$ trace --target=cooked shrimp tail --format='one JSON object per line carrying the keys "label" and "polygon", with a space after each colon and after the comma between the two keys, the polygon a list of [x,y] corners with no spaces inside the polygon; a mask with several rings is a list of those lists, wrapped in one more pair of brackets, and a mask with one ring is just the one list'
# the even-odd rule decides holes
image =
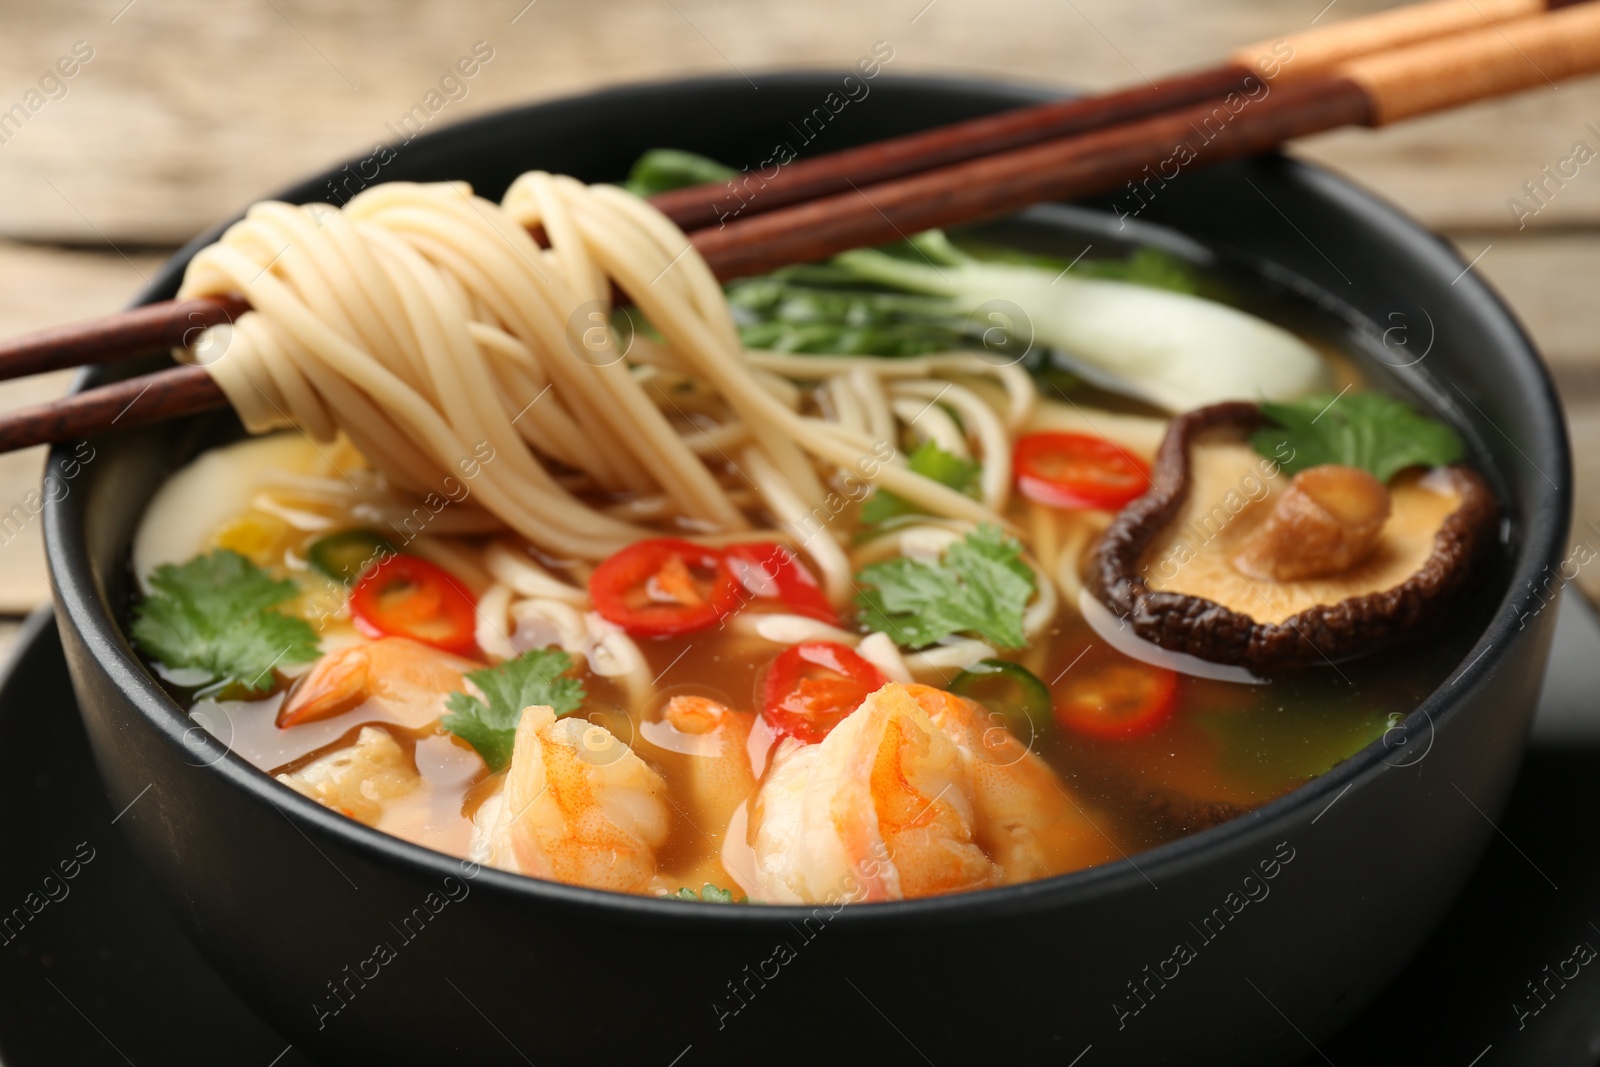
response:
{"label": "cooked shrimp tail", "polygon": [[472,855],[481,862],[541,878],[620,892],[647,893],[656,887],[657,849],[664,845],[670,826],[663,778],[605,728],[577,717],[557,718],[549,706],[524,708],[517,730],[512,758],[501,792],[482,804],[475,819]]}
{"label": "cooked shrimp tail", "polygon": [[757,867],[754,895],[765,900],[809,903],[844,899],[878,901],[938,895],[996,884],[1001,873],[977,844],[971,778],[960,753],[900,683],[890,683],[873,694],[817,745],[805,745],[791,738],[780,747],[751,812],[751,839]]}
{"label": "cooked shrimp tail", "polygon": [[927,685],[908,686],[910,695],[960,751],[971,779],[978,826],[977,841],[1002,870],[1001,882],[1008,884],[1059,874],[1114,859],[1117,854],[1111,843],[1096,827],[1047,764],[1006,728],[1002,721],[975,702]]}
{"label": "cooked shrimp tail", "polygon": [[447,694],[464,688],[463,675],[480,665],[406,638],[386,637],[356,644],[324,656],[290,690],[280,710],[276,725],[288,727],[330,718],[370,701],[376,704],[376,716],[416,730],[427,726],[442,715]]}

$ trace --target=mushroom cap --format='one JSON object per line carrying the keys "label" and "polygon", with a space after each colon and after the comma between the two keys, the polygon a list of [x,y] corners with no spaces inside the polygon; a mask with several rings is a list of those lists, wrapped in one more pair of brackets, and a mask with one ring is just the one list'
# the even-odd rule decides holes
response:
{"label": "mushroom cap", "polygon": [[1096,549],[1086,584],[1089,591],[1144,639],[1164,648],[1217,662],[1258,668],[1349,659],[1414,633],[1464,586],[1480,556],[1492,541],[1498,515],[1498,502],[1480,474],[1461,464],[1400,475],[1390,485],[1394,510],[1371,554],[1349,570],[1323,578],[1276,582],[1247,578],[1229,562],[1239,541],[1264,519],[1273,501],[1273,485],[1288,482],[1273,462],[1252,452],[1247,435],[1268,422],[1256,404],[1233,401],[1192,411],[1172,421],[1152,468],[1151,490],[1118,513]]}

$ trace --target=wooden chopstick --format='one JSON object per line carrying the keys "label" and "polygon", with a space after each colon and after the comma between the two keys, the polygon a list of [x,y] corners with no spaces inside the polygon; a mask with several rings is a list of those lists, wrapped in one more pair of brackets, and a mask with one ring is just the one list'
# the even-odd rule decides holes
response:
{"label": "wooden chopstick", "polygon": [[[746,173],[737,179],[667,192],[652,198],[652,203],[687,232],[749,218],[789,206],[1064,137],[1116,126],[1206,101],[1258,90],[1264,80],[1274,86],[1320,74],[1347,60],[1529,16],[1587,0],[1438,0],[1389,10],[1242,47],[1218,67],[1167,78],[1161,83],[1015,109],[791,163],[771,175]],[[103,318],[0,341],[0,380],[91,363],[104,363],[175,347],[198,326],[230,320],[248,305],[234,300],[192,303],[160,302]]]}
{"label": "wooden chopstick", "polygon": [[1265,80],[1274,84],[1324,73],[1347,60],[1534,15],[1587,0],[1439,0],[1387,10],[1238,48],[1219,66],[1123,90],[1024,107],[790,163],[771,174],[749,170],[730,180],[658,194],[652,202],[686,231],[702,228],[1004,151],[1124,123],[1253,88]]}
{"label": "wooden chopstick", "polygon": [[188,346],[206,327],[231,321],[250,307],[242,297],[232,295],[218,298],[162,302],[141,306],[110,316],[36,332],[9,342],[0,342],[0,378],[22,377],[69,367],[119,361],[132,355]]}
{"label": "wooden chopstick", "polygon": [[[1234,109],[1209,102],[879,183],[691,233],[688,238],[723,279],[763,273],[789,263],[815,261],[851,248],[888,242],[920,230],[994,218],[1045,200],[1074,198],[1137,182],[1148,191],[1189,167],[1212,164],[1267,150],[1293,138],[1352,124],[1377,125],[1600,70],[1600,5],[1582,5],[1338,63],[1324,73],[1298,78]],[[223,406],[227,401],[202,367],[179,367],[93,390],[0,417],[0,451],[81,437],[110,427],[149,424],[178,414]]]}
{"label": "wooden chopstick", "polygon": [[1265,151],[1294,138],[1349,125],[1380,125],[1600,70],[1600,5],[1587,4],[1337,63],[1324,73],[1298,78],[1233,110],[1208,102],[1071,137],[1065,137],[822,198],[691,234],[689,238],[723,279],[764,273],[786,264],[818,260],[851,248],[886,243],[922,230],[995,218],[1030,204],[1106,192],[1127,182],[1126,208],[1130,211],[1186,169]]}
{"label": "wooden chopstick", "polygon": [[686,231],[715,226],[819,198],[1012,149],[1130,121],[1241,90],[1252,72],[1231,63],[1220,67],[1165,79],[1160,86],[1147,85],[1011,110],[790,163],[768,176],[764,170],[746,171],[733,179],[665,192],[652,198],[652,203]]}
{"label": "wooden chopstick", "polygon": [[57,400],[15,410],[0,417],[0,452],[8,452],[40,444],[75,440],[110,430],[148,425],[228,406],[227,398],[202,366],[179,366],[78,392]]}

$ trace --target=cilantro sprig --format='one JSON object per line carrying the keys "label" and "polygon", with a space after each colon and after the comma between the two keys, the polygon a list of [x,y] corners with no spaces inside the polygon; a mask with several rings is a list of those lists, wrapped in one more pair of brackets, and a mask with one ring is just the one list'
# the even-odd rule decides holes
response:
{"label": "cilantro sprig", "polygon": [[1377,392],[1352,392],[1339,397],[1321,394],[1286,403],[1262,402],[1262,412],[1278,425],[1261,428],[1252,437],[1252,446],[1260,455],[1277,461],[1281,469],[1290,475],[1314,466],[1333,463],[1365,469],[1385,484],[1402,470],[1414,466],[1438,466],[1458,461],[1466,452],[1460,436],[1446,423],[1420,414],[1399,399]]}
{"label": "cilantro sprig", "polygon": [[[981,466],[972,460],[957,456],[944,450],[930,439],[923,442],[907,458],[908,470],[963,493],[973,494],[981,473]],[[862,524],[875,525],[904,515],[920,513],[917,505],[879,487],[861,507],[860,517]]]}
{"label": "cilantro sprig", "polygon": [[164,564],[155,568],[148,581],[153,592],[136,606],[130,633],[143,653],[169,668],[202,670],[207,676],[206,685],[221,688],[235,686],[258,696],[275,687],[274,667],[313,661],[319,654],[317,634],[306,621],[270,609],[299,595],[299,586],[292,580],[275,578],[238,553],[220,549],[180,564]]}
{"label": "cilantro sprig", "polygon": [[886,633],[900,645],[919,649],[954,634],[971,633],[1007,648],[1022,647],[1026,641],[1022,623],[1025,608],[1036,589],[1036,576],[1022,558],[1022,545],[993,525],[983,525],[949,546],[938,563],[902,557],[865,567],[855,577],[862,588],[856,597],[862,623],[871,629]]}
{"label": "cilantro sprig", "polygon": [[548,704],[558,717],[578,711],[587,696],[581,680],[565,676],[574,664],[570,656],[557,648],[534,649],[502,664],[466,673],[465,677],[483,694],[483,698],[461,691],[450,694],[446,703],[450,713],[440,718],[441,726],[472,744],[492,771],[502,770],[511,760],[516,729],[524,708]]}

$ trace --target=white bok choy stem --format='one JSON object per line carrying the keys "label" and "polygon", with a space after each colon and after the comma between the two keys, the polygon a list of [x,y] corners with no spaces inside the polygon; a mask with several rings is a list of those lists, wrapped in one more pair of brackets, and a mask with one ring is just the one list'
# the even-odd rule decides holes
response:
{"label": "white bok choy stem", "polygon": [[1109,279],[1079,278],[1027,265],[979,260],[957,249],[940,230],[914,236],[910,243],[928,259],[926,263],[870,249],[842,253],[831,262],[863,280],[897,289],[946,298],[963,314],[994,310],[998,326],[1006,312],[984,306],[1005,300],[1019,308],[1026,322],[1007,324],[1014,337],[1056,350],[1092,383],[1177,413],[1225,400],[1289,400],[1330,387],[1330,368],[1314,349],[1286,330],[1227,305],[1191,295]]}

